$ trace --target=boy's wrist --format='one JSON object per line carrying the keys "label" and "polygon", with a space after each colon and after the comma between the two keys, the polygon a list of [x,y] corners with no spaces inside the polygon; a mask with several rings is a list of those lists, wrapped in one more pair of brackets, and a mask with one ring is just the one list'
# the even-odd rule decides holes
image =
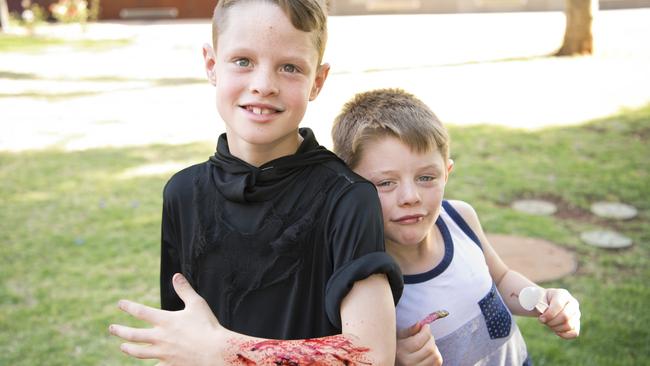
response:
{"label": "boy's wrist", "polygon": [[[211,334],[210,343],[212,346],[206,365],[225,364],[223,365],[235,364],[237,359],[237,355],[241,344],[243,344],[243,335],[238,334],[221,326],[217,326]],[[232,360],[229,363],[228,360]]]}

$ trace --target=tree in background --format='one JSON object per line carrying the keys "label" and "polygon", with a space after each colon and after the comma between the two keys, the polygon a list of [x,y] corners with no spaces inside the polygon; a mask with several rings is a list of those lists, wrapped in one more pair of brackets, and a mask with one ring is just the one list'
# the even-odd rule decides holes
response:
{"label": "tree in background", "polygon": [[0,31],[4,30],[4,29],[8,28],[8,23],[9,19],[8,12],[8,8],[6,0],[0,0]]}
{"label": "tree in background", "polygon": [[598,0],[565,0],[566,28],[562,47],[556,53],[557,56],[578,55],[580,54],[584,55],[593,53],[593,40],[592,27],[593,19],[598,10]]}
{"label": "tree in background", "polygon": [[100,0],[90,0],[90,5],[88,11],[88,20],[91,21],[95,22],[99,19],[100,11]]}
{"label": "tree in background", "polygon": [[59,0],[55,3],[53,3],[48,7],[52,15],[58,22],[67,23],[80,23],[85,24],[88,18],[88,3],[84,0]]}

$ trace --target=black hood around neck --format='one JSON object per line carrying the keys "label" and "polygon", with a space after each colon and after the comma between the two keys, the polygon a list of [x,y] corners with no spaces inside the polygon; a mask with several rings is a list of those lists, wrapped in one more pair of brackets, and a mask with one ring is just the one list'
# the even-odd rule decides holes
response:
{"label": "black hood around neck", "polygon": [[299,172],[307,166],[332,160],[342,161],[333,153],[319,145],[311,129],[307,128],[300,128],[299,132],[303,140],[295,154],[281,157],[268,162],[258,168],[230,154],[227,138],[225,133],[219,136],[216,153],[208,159],[214,167],[213,172],[213,178],[217,188],[228,200],[238,202],[245,202],[264,201],[272,198],[274,192],[286,187],[288,183],[297,178]]}

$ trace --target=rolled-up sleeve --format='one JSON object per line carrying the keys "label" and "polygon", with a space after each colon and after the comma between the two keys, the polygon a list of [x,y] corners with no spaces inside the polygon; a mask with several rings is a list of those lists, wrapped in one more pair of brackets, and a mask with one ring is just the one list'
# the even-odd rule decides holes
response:
{"label": "rolled-up sleeve", "polygon": [[342,194],[338,197],[328,219],[328,225],[330,256],[334,269],[333,274],[328,281],[326,288],[325,301],[327,315],[331,324],[341,329],[340,306],[342,301],[352,288],[355,282],[362,280],[374,274],[386,274],[396,305],[401,295],[403,287],[402,276],[399,267],[389,254],[385,252],[383,225],[380,202],[375,188],[368,182],[355,182]]}

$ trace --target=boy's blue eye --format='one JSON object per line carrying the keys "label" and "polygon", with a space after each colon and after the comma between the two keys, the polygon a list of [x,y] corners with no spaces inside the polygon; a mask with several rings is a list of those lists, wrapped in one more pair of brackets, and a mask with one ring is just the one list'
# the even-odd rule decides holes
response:
{"label": "boy's blue eye", "polygon": [[435,177],[431,176],[422,176],[418,178],[420,180],[425,182],[429,182],[435,180]]}
{"label": "boy's blue eye", "polygon": [[379,187],[387,187],[391,185],[391,182],[389,181],[383,181],[376,183],[376,186]]}
{"label": "boy's blue eye", "polygon": [[250,66],[250,60],[243,58],[242,58],[234,61],[235,64],[240,67],[246,67]]}
{"label": "boy's blue eye", "polygon": [[283,72],[292,73],[298,72],[298,68],[294,65],[290,64],[287,64],[282,66],[282,70]]}

